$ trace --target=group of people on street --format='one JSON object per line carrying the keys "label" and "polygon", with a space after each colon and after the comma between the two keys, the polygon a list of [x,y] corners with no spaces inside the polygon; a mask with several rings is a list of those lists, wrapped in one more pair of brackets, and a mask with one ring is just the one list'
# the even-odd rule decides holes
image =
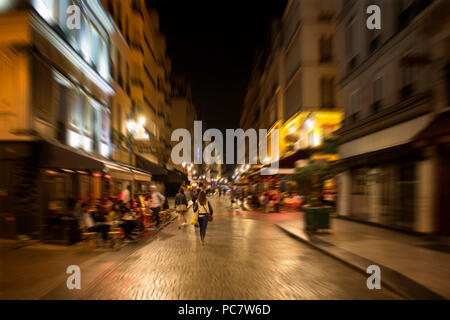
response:
{"label": "group of people on street", "polygon": [[[158,228],[161,223],[160,214],[162,210],[169,208],[168,199],[157,190],[156,186],[151,186],[149,194],[144,197],[143,203],[136,199],[132,199],[130,185],[115,197],[109,195],[103,199],[94,199],[91,194],[88,199],[76,201],[72,199],[68,201],[73,216],[78,219],[80,226],[81,232],[95,232],[101,234],[102,244],[102,248],[106,245],[108,238],[108,233],[115,228],[120,228],[123,233],[125,241],[135,243],[137,235],[141,234],[146,228]],[[212,221],[213,209],[207,198],[206,189],[200,184],[199,188],[188,188],[184,185],[181,186],[175,198],[175,209],[178,215],[178,228],[186,227],[188,223],[186,215],[188,211],[192,208],[194,218],[191,222],[199,231],[200,239],[203,245],[205,244],[206,231],[209,221]],[[154,226],[150,227],[149,218],[154,222]]]}
{"label": "group of people on street", "polygon": [[[136,241],[135,236],[140,234],[147,228],[158,228],[160,224],[160,212],[166,207],[168,207],[167,199],[159,192],[155,186],[152,186],[149,194],[145,196],[144,205],[140,201],[131,197],[131,189],[129,185],[120,193],[115,198],[111,195],[107,196],[103,199],[94,199],[91,193],[87,199],[77,201],[74,199],[69,199],[68,207],[71,212],[73,217],[78,219],[81,231],[84,232],[96,232],[101,235],[102,243],[102,247],[105,246],[108,239],[108,233],[114,228],[121,228],[125,241],[134,243]],[[154,221],[154,226],[151,226],[150,220]]]}
{"label": "group of people on street", "polygon": [[[175,209],[178,215],[178,228],[180,229],[187,226],[187,222],[186,215],[191,206],[192,207],[194,216],[191,222],[194,226],[199,228],[200,239],[203,245],[205,245],[206,229],[209,221],[212,221],[213,209],[207,198],[207,194],[202,185],[200,185],[200,189],[193,189],[186,192],[187,188],[182,185],[179,190],[175,198]],[[187,193],[190,199],[189,201],[185,193]],[[188,205],[190,201],[192,205]]]}
{"label": "group of people on street", "polygon": [[296,207],[299,208],[303,202],[303,198],[296,193],[279,192],[278,190],[267,190],[263,192],[246,192],[241,186],[234,186],[230,192],[230,204],[231,208],[239,207],[245,210],[250,209],[262,210],[262,212],[267,213],[271,212],[278,213],[280,212],[282,206]]}

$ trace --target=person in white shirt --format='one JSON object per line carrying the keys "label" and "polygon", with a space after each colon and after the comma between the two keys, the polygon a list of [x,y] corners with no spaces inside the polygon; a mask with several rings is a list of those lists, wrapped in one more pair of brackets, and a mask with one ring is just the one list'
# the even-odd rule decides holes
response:
{"label": "person in white shirt", "polygon": [[160,224],[160,219],[159,214],[161,210],[166,199],[165,198],[157,189],[156,186],[153,185],[151,188],[150,207],[152,211],[154,219],[156,220],[156,224],[155,227],[158,227]]}
{"label": "person in white shirt", "polygon": [[102,235],[103,243],[106,243],[108,237],[108,233],[110,229],[108,225],[99,223],[99,224],[96,223],[92,216],[88,206],[85,202],[81,206],[81,220],[88,232],[100,232]]}
{"label": "person in white shirt", "polygon": [[122,192],[122,200],[124,204],[130,203],[131,192],[131,188],[129,184]]}

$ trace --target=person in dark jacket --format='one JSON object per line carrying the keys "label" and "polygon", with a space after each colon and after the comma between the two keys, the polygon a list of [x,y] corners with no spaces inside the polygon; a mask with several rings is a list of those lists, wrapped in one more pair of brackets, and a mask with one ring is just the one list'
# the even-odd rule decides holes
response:
{"label": "person in dark jacket", "polygon": [[[186,213],[188,204],[187,199],[184,193],[184,189],[181,187],[176,195],[175,200],[175,208],[178,215],[178,227],[180,230],[182,226],[187,226]],[[184,222],[182,225],[181,221],[183,217]]]}

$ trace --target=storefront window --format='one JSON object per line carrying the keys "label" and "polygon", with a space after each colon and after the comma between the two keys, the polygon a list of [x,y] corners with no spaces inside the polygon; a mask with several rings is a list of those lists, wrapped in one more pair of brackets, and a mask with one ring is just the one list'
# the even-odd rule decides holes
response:
{"label": "storefront window", "polygon": [[352,194],[359,195],[366,195],[368,190],[367,189],[367,169],[358,169],[353,171],[352,176]]}
{"label": "storefront window", "polygon": [[92,61],[91,50],[91,37],[90,26],[88,21],[85,16],[81,15],[81,26],[80,43],[80,47],[83,58],[89,63]]}
{"label": "storefront window", "polygon": [[48,186],[48,207],[49,213],[60,214],[64,213],[65,207],[65,181],[64,176],[47,176]]}
{"label": "storefront window", "polygon": [[48,22],[49,24],[53,24],[55,22],[56,0],[34,0],[32,4],[34,8],[42,18]]}
{"label": "storefront window", "polygon": [[99,63],[99,54],[100,38],[98,33],[96,29],[90,24],[89,23],[89,28],[91,32],[90,46],[91,48],[91,60],[97,69],[98,71]]}
{"label": "storefront window", "polygon": [[68,29],[67,26],[67,13],[68,7],[72,4],[68,1],[70,0],[57,0],[58,2],[58,17],[59,27],[66,33]]}

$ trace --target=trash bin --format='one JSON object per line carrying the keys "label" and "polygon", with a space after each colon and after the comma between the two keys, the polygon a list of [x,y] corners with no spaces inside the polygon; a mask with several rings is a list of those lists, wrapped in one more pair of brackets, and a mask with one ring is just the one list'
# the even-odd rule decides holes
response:
{"label": "trash bin", "polygon": [[304,206],[303,208],[305,215],[305,225],[307,231],[315,231],[319,229],[330,229],[330,217],[331,207],[312,207]]}

